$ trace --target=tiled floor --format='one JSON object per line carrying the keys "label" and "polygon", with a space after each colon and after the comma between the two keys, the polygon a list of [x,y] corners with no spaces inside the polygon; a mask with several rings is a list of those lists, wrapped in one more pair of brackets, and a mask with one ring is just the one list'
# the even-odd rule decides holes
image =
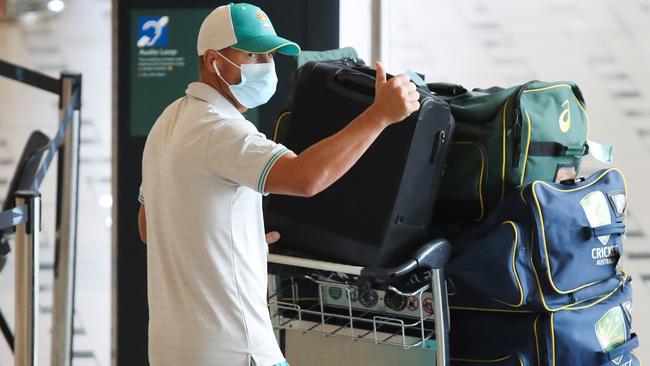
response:
{"label": "tiled floor", "polygon": [[[460,2],[423,0],[393,0],[390,5],[390,52],[386,62],[390,71],[398,72],[408,68],[424,73],[430,81],[452,81],[471,87],[518,84],[532,79],[576,81],[581,87],[587,101],[592,123],[591,137],[595,140],[616,145],[617,151],[615,164],[627,174],[631,198],[631,213],[624,263],[635,279],[635,326],[643,345],[650,341],[650,250],[646,242],[650,231],[650,185],[643,179],[650,178],[650,36],[650,0],[548,0],[535,2],[470,0]],[[80,211],[75,350],[75,365],[110,365],[110,149],[111,102],[110,97],[110,2],[106,0],[83,1],[71,0],[62,16],[40,22],[0,23],[0,58],[26,65],[53,75],[65,68],[82,72],[84,85],[83,102],[80,193]],[[52,135],[56,126],[56,100],[53,96],[0,78],[0,197],[4,196],[5,189],[25,139],[32,130],[38,128]],[[53,250],[53,220],[54,174],[50,174],[43,191],[44,210],[41,273],[41,364],[48,364]],[[364,0],[344,0],[344,9],[359,8],[342,13],[342,45],[356,45],[364,53],[368,51],[367,22],[363,20]],[[13,318],[13,265],[11,261],[0,277],[0,308],[9,318]],[[0,366],[13,364],[8,349],[0,340]],[[584,168],[586,174],[601,166],[587,157]],[[644,346],[639,352],[642,358],[650,361],[650,348]]]}

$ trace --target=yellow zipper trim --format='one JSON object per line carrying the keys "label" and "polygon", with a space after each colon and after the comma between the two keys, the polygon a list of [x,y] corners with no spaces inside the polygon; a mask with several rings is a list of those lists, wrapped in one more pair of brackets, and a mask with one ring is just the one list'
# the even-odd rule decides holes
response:
{"label": "yellow zipper trim", "polygon": [[[573,88],[569,85],[567,84],[557,84],[559,85],[550,86],[541,88],[525,90],[524,93],[532,92],[536,92],[548,90],[557,88],[564,87],[571,89]],[[574,93],[574,98],[577,104],[582,111],[585,117],[587,124],[586,137],[589,138],[590,123],[588,115],[583,105],[577,98]]]}
{"label": "yellow zipper trim", "polygon": [[285,116],[289,115],[292,113],[290,111],[286,111],[279,116],[276,121],[273,139],[274,142],[277,142],[278,132],[279,134],[279,128],[281,123]]}
{"label": "yellow zipper trim", "polygon": [[550,86],[540,88],[532,89],[528,89],[523,92],[525,93],[532,92],[536,92],[549,90],[558,88],[565,87],[571,89],[572,87],[568,84],[563,84],[565,83],[561,84],[558,84]]}
{"label": "yellow zipper trim", "polygon": [[480,212],[479,218],[473,221],[480,221],[483,219],[485,211],[484,203],[483,190],[483,181],[485,162],[485,157],[483,152],[480,147],[476,143],[469,141],[459,141],[457,142],[452,142],[452,144],[467,144],[476,147],[479,152],[481,159],[481,167],[479,185]]}
{"label": "yellow zipper trim", "polygon": [[537,366],[541,366],[540,352],[538,334],[538,323],[540,315],[541,314],[538,314],[535,319],[534,324],[534,330],[535,342],[537,354]]}
{"label": "yellow zipper trim", "polygon": [[506,111],[509,100],[507,98],[503,108],[502,121],[502,128],[503,132],[502,141],[502,154],[503,152],[502,161],[502,183],[501,202],[504,198],[505,194],[505,185],[506,163]]}
{"label": "yellow zipper trim", "polygon": [[[623,179],[624,183],[624,191],[627,198],[627,184],[624,176],[621,171],[615,168],[612,168],[607,170],[592,182],[584,186],[566,190],[558,189],[543,181],[534,181],[531,188],[533,195],[540,218],[542,238],[546,264],[547,266],[547,272],[548,278],[553,289],[560,294],[567,294],[590,286],[600,281],[594,282],[580,286],[574,289],[566,290],[562,290],[558,289],[553,280],[551,273],[550,264],[546,242],[543,215],[535,189],[535,185],[541,184],[560,192],[566,193],[573,192],[587,188],[593,185],[610,172],[615,171],[619,173]],[[627,210],[627,206],[626,204],[625,213]]]}
{"label": "yellow zipper trim", "polygon": [[494,363],[504,361],[511,358],[513,356],[509,355],[498,359],[471,359],[457,358],[451,357],[450,360],[460,362],[481,363]]}
{"label": "yellow zipper trim", "polygon": [[518,304],[512,304],[498,300],[499,299],[492,299],[505,305],[510,306],[516,308],[520,307],[523,303],[524,298],[523,297],[523,288],[520,281],[516,268],[516,256],[518,244],[518,232],[517,227],[515,223],[511,221],[507,221],[501,224],[503,225],[508,224],[512,226],[514,233],[514,241],[512,259],[512,267],[515,278],[519,289],[520,299]]}
{"label": "yellow zipper trim", "polygon": [[540,294],[540,298],[543,306],[547,311],[551,312],[555,311],[562,310],[569,307],[575,304],[570,304],[557,308],[551,308],[547,305],[540,280],[535,266],[534,263],[532,255],[533,255],[531,250],[531,255],[530,259],[532,270],[533,268],[533,273],[535,277],[539,294]]}
{"label": "yellow zipper trim", "polygon": [[[507,105],[510,99],[507,99],[503,107],[502,122],[503,131],[502,142],[502,151],[503,155],[502,162],[502,186],[501,201],[504,199],[505,195],[506,147],[506,119],[505,121]],[[521,181],[520,184],[523,184],[523,182],[525,175],[526,166],[531,138],[531,121],[527,111],[525,111],[528,121],[529,128],[528,133],[528,138]],[[563,87],[571,89],[573,88],[567,84],[560,84],[541,88],[524,90],[523,93],[544,91]],[[586,136],[589,137],[589,128],[590,124],[588,115],[584,107],[574,94],[573,96],[579,107],[583,112],[586,118],[587,126]]]}
{"label": "yellow zipper trim", "polygon": [[555,313],[551,313],[550,316],[550,325],[551,337],[552,357],[552,366],[555,366],[555,343],[554,324],[554,317]]}
{"label": "yellow zipper trim", "polygon": [[527,111],[525,111],[526,117],[527,117],[528,125],[527,143],[525,153],[523,165],[523,168],[521,176],[520,185],[523,185],[524,180],[526,171],[528,155],[529,154],[529,150],[531,139],[531,133],[532,125],[530,117]]}
{"label": "yellow zipper trim", "polygon": [[[586,309],[598,304],[608,299],[624,287],[629,277],[629,275],[623,270],[621,270],[623,277],[619,284],[616,288],[605,295],[597,296],[584,300],[572,305],[576,305],[564,309],[562,310],[569,311],[574,311]],[[584,302],[592,300],[598,298],[598,300],[594,302],[587,305],[577,306]]]}
{"label": "yellow zipper trim", "polygon": [[[587,299],[582,300],[576,303],[570,304],[565,305],[557,308],[551,308],[547,305],[540,280],[535,266],[533,260],[533,255],[531,250],[531,259],[530,257],[531,264],[538,288],[543,307],[549,312],[553,312],[563,310],[579,310],[583,309],[588,308],[601,302],[612,296],[623,284],[627,281],[628,275],[625,271],[621,270],[624,276],[622,280],[616,288],[606,295],[602,296],[598,301],[582,306],[577,306],[579,305],[592,300],[599,297],[598,296]],[[594,284],[601,281],[591,283]]]}

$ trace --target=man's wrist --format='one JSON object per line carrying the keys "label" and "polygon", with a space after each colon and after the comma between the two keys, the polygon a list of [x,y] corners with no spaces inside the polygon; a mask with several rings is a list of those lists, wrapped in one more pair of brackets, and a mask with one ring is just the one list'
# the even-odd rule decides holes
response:
{"label": "man's wrist", "polygon": [[376,125],[382,129],[390,125],[390,122],[386,116],[378,110],[374,103],[369,107],[368,107],[364,113],[369,122]]}

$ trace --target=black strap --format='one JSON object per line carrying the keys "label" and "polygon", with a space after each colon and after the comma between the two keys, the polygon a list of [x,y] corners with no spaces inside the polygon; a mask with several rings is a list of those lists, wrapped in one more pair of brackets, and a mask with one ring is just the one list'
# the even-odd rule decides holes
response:
{"label": "black strap", "polygon": [[511,131],[513,140],[512,155],[512,163],[513,167],[518,168],[519,166],[519,159],[521,152],[521,142],[522,122],[523,118],[520,107],[521,103],[521,98],[524,92],[530,84],[535,82],[538,80],[533,80],[521,85],[512,96],[511,119]]}
{"label": "black strap", "polygon": [[626,231],[626,225],[622,223],[615,223],[611,224],[595,227],[591,228],[586,228],[589,232],[589,236],[594,237],[598,237],[608,235],[624,235]]}
{"label": "black strap", "polygon": [[14,351],[14,335],[7,322],[2,312],[0,310],[0,329],[2,332],[11,350]]}
{"label": "black strap", "polygon": [[579,148],[571,148],[567,146],[557,142],[553,141],[531,141],[528,151],[528,156],[564,156],[571,155],[582,156],[588,154],[588,148],[586,144]]}
{"label": "black strap", "polygon": [[0,75],[32,86],[44,90],[57,94],[60,92],[60,80],[39,72],[26,68],[1,60],[0,61]]}
{"label": "black strap", "polygon": [[521,98],[523,94],[530,84],[537,82],[537,80],[533,80],[521,85],[513,95],[512,112],[512,121],[513,125],[520,123],[522,119],[520,106],[521,102]]}

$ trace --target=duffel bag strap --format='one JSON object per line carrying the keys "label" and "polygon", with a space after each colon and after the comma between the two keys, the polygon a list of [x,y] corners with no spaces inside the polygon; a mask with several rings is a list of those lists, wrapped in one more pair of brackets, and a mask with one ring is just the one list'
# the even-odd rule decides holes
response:
{"label": "duffel bag strap", "polygon": [[613,146],[602,144],[589,140],[584,145],[575,147],[570,147],[554,141],[531,141],[528,152],[528,156],[582,156],[590,154],[597,160],[604,163],[611,163],[613,156]]}
{"label": "duffel bag strap", "polygon": [[630,339],[626,342],[617,347],[613,350],[609,352],[598,352],[597,357],[599,365],[607,365],[635,349],[639,346],[638,338],[636,334],[632,332]]}
{"label": "duffel bag strap", "polygon": [[570,147],[554,141],[531,141],[528,151],[528,156],[549,156],[553,157],[562,156],[581,156],[586,155],[589,151],[589,145],[586,144],[578,147]]}
{"label": "duffel bag strap", "polygon": [[590,228],[592,227],[586,227],[585,230],[588,238],[604,236],[609,235],[624,235],[626,231],[626,225],[622,223],[615,223],[611,224]]}

